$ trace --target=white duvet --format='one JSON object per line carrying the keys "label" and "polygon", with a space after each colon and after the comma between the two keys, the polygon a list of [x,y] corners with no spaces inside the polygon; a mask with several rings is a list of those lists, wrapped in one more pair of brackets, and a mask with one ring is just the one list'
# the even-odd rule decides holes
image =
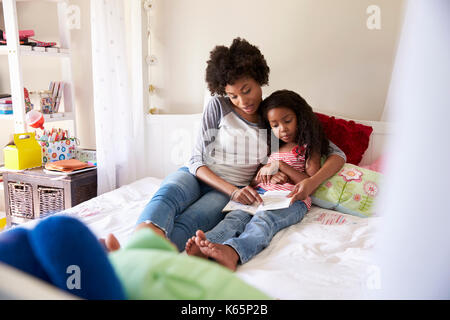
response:
{"label": "white duvet", "polygon": [[[377,276],[377,270],[370,262],[370,255],[373,245],[375,230],[381,218],[360,218],[313,206],[311,210],[300,223],[283,230],[276,235],[268,247],[247,263],[238,267],[237,274],[240,278],[275,298],[282,299],[365,299],[365,292],[373,287],[373,278]],[[103,237],[110,233],[114,233],[123,245],[128,239],[141,212],[163,180],[154,178],[145,178],[113,191],[92,199],[65,211],[66,214],[78,217],[87,224],[98,237]]]}

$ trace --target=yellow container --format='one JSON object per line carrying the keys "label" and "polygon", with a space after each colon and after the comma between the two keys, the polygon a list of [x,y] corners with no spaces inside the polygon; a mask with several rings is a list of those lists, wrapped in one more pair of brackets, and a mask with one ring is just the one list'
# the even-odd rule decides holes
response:
{"label": "yellow container", "polygon": [[6,217],[2,218],[0,218],[0,231],[2,231],[6,225]]}
{"label": "yellow container", "polygon": [[14,145],[8,145],[3,149],[4,153],[4,160],[6,169],[18,170],[22,170],[30,168],[38,167],[42,166],[42,157],[41,148],[38,142],[36,141],[34,133],[23,133],[19,134],[14,134]]}

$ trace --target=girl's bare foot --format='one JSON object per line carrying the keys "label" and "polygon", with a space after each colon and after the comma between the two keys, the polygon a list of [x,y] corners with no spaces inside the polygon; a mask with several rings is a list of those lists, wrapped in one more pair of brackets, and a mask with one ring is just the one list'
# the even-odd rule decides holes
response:
{"label": "girl's bare foot", "polygon": [[195,236],[191,237],[193,238],[188,239],[188,240],[185,247],[186,253],[191,256],[196,256],[198,257],[207,259],[207,256],[206,256],[202,253],[200,249],[195,242]]}
{"label": "girl's bare foot", "polygon": [[236,270],[239,257],[236,251],[231,247],[227,245],[217,244],[219,243],[213,243],[208,240],[201,240],[196,236],[196,243],[199,247],[200,251],[206,256],[213,259],[220,264],[233,271]]}

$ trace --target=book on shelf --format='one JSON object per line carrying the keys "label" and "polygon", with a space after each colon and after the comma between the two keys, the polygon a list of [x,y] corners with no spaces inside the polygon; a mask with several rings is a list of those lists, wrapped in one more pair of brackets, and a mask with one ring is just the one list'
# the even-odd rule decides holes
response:
{"label": "book on shelf", "polygon": [[5,110],[12,110],[12,103],[0,103],[0,109]]}
{"label": "book on shelf", "polygon": [[288,208],[292,199],[287,197],[290,191],[268,191],[261,195],[260,195],[263,201],[261,204],[255,203],[252,205],[245,205],[238,202],[232,200],[224,207],[222,211],[225,212],[237,210],[241,210],[249,213],[254,215],[258,211],[271,210],[275,210],[279,209]]}
{"label": "book on shelf", "polygon": [[65,84],[64,82],[60,82],[59,84],[54,107],[54,111],[56,114],[59,110],[59,108],[62,96],[63,96]]}
{"label": "book on shelf", "polygon": [[12,100],[11,97],[7,97],[9,98],[0,98],[0,104],[12,104]]}

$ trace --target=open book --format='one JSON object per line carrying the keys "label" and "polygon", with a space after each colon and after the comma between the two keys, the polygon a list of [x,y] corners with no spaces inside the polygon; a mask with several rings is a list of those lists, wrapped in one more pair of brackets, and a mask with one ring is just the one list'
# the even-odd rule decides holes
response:
{"label": "open book", "polygon": [[290,202],[293,198],[286,198],[290,191],[268,191],[261,195],[263,202],[262,204],[255,203],[252,205],[245,205],[238,202],[232,200],[226,205],[222,211],[224,212],[236,210],[241,210],[249,213],[254,215],[257,211],[268,210],[273,210],[285,208],[289,207]]}

